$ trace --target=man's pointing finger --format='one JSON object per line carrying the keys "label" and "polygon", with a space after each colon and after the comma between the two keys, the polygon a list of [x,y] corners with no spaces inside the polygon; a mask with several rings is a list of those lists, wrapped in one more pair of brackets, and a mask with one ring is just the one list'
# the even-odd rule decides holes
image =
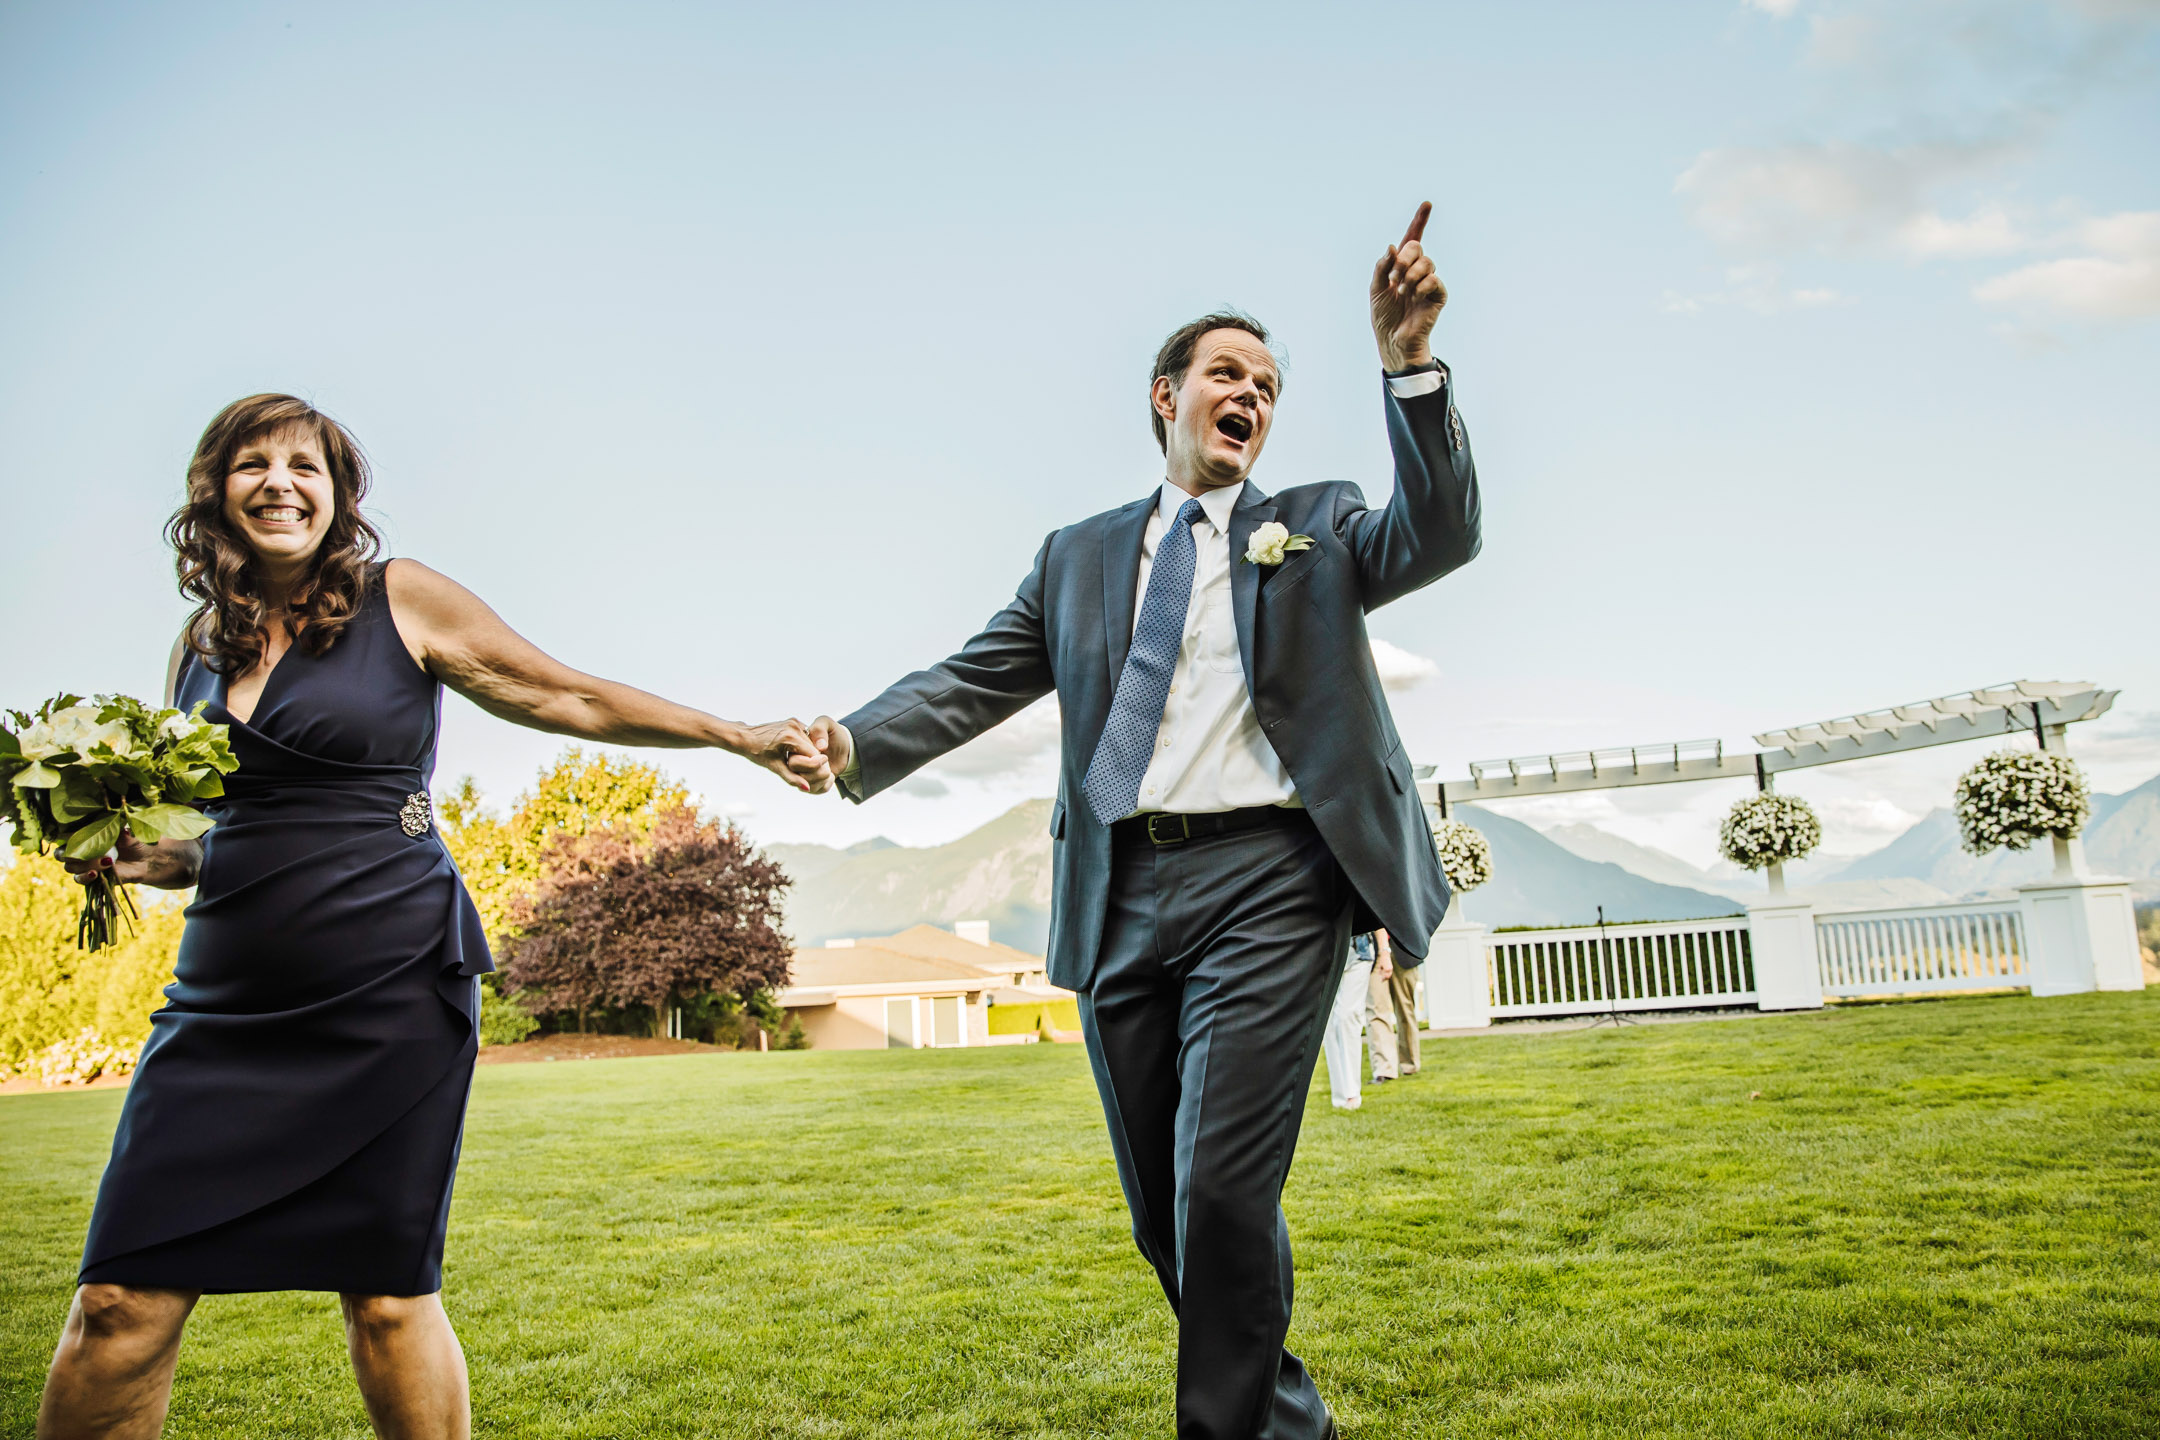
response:
{"label": "man's pointing finger", "polygon": [[1421,241],[1424,230],[1432,210],[1431,201],[1421,203],[1404,236],[1403,244]]}

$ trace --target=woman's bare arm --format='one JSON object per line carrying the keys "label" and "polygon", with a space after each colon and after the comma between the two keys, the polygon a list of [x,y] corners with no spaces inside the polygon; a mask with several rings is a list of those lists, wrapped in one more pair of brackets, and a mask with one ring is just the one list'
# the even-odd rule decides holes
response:
{"label": "woman's bare arm", "polygon": [[728,721],[628,686],[582,673],[553,659],[513,630],[471,591],[414,560],[398,559],[386,568],[386,582],[394,620],[409,652],[422,668],[493,715],[534,729],[627,746],[725,749],[776,773],[797,789],[822,792],[831,786],[830,770],[798,720],[752,726]]}

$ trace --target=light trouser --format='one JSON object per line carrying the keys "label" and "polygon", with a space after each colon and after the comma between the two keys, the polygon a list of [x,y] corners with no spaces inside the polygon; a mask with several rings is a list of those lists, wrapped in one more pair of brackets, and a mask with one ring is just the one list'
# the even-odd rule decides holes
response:
{"label": "light trouser", "polygon": [[1399,1075],[1417,1073],[1421,1062],[1421,1033],[1416,1011],[1419,968],[1406,967],[1399,963],[1395,967],[1389,985],[1396,1025],[1396,1037]]}
{"label": "light trouser", "polygon": [[1371,1076],[1376,1082],[1398,1078],[1396,1018],[1391,999],[1390,980],[1378,977],[1375,967],[1367,967],[1366,990],[1361,999],[1363,1005],[1364,1031],[1370,1053]]}
{"label": "light trouser", "polygon": [[1361,1104],[1363,1049],[1372,961],[1359,959],[1353,954],[1338,985],[1323,1042],[1332,1104],[1338,1108],[1355,1108]]}
{"label": "light trouser", "polygon": [[1281,1201],[1332,1000],[1346,959],[1354,893],[1319,833],[1302,811],[1287,811],[1276,826],[1162,847],[1121,839],[1114,853],[1103,938],[1093,977],[1079,999],[1085,1034],[1136,1239],[1178,1318],[1176,1422],[1179,1440],[1320,1440],[1329,1425],[1327,1409],[1302,1362],[1284,1348],[1292,1312],[1294,1266]]}

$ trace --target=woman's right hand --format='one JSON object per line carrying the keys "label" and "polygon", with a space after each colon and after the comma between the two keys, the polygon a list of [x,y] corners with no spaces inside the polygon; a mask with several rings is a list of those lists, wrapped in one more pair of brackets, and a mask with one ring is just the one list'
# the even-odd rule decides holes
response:
{"label": "woman's right hand", "polygon": [[81,884],[88,885],[93,877],[102,872],[119,884],[143,884],[154,888],[179,889],[195,884],[202,854],[198,839],[168,840],[145,844],[124,829],[112,855],[87,861],[62,858],[63,867]]}

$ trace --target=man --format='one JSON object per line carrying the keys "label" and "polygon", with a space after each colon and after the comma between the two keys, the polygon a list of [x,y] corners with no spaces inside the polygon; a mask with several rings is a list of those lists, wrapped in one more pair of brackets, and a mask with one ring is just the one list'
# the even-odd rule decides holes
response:
{"label": "man", "polygon": [[846,795],[862,802],[1056,689],[1062,706],[1063,770],[1050,829],[1056,844],[1049,980],[1079,992],[1083,1026],[1137,1240],[1179,1317],[1177,1433],[1202,1440],[1314,1440],[1335,1433],[1332,1418],[1300,1361],[1283,1348],[1292,1310],[1292,1258],[1279,1205],[1328,1008],[1351,933],[1385,923],[1417,959],[1447,910],[1448,890],[1371,657],[1363,615],[1460,567],[1479,549],[1479,500],[1464,433],[1428,338],[1447,296],[1421,246],[1427,204],[1374,268],[1369,297],[1397,483],[1390,505],[1374,511],[1351,483],[1313,483],[1267,497],[1246,481],[1268,437],[1282,377],[1262,326],[1243,315],[1210,315],[1175,332],[1157,357],[1149,399],[1168,474],[1147,497],[1050,534],[1014,600],[952,658],[906,678],[840,723],[821,716],[811,730]]}

